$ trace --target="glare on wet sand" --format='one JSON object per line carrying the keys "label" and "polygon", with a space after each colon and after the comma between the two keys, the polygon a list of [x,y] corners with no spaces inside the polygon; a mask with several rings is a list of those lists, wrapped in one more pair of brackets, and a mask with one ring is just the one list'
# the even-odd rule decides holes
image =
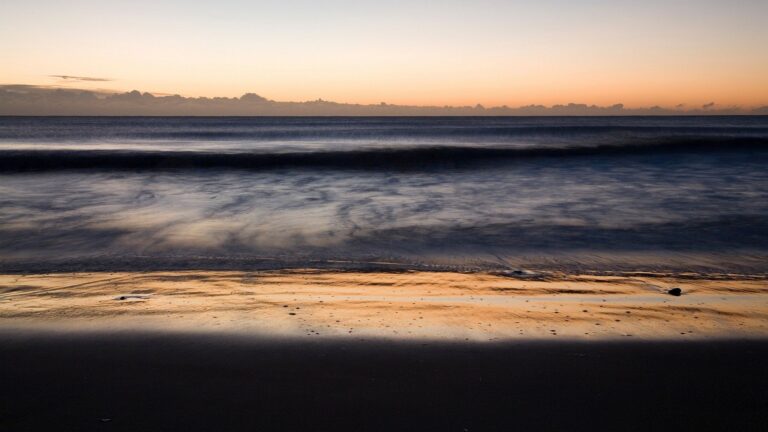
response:
{"label": "glare on wet sand", "polygon": [[[72,331],[148,330],[190,332],[223,332],[266,337],[307,337],[378,338],[487,341],[564,338],[587,339],[633,338],[637,339],[765,337],[768,333],[768,284],[764,276],[630,274],[610,275],[506,275],[483,273],[422,272],[338,272],[306,270],[258,272],[211,272],[90,273],[0,276],[0,325],[6,329],[36,329]],[[683,295],[677,298],[666,293],[672,287],[681,287]]]}

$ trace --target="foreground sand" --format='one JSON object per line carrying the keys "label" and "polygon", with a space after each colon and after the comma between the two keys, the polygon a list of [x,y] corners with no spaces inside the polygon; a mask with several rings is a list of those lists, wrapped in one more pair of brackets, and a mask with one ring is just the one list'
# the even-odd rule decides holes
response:
{"label": "foreground sand", "polygon": [[[443,272],[401,272],[379,273],[296,270],[269,272],[213,272],[90,273],[0,276],[0,330],[31,329],[50,331],[106,331],[117,330],[217,332],[275,337],[322,337],[500,341],[512,339],[605,339],[622,338],[651,339],[768,338],[768,281],[765,276],[637,274],[601,275],[453,273]],[[672,287],[680,287],[684,294],[677,298],[666,293]]]}
{"label": "foreground sand", "polygon": [[336,431],[472,431],[764,431],[768,420],[764,390],[768,387],[768,344],[764,341],[641,341],[624,339],[611,341],[569,341],[565,340],[473,343],[445,342],[326,340],[264,340],[220,335],[157,334],[136,331],[101,334],[0,333],[0,431]]}
{"label": "foreground sand", "polygon": [[[716,430],[763,431],[768,421],[764,390],[768,387],[768,292],[764,276],[627,274],[617,275],[509,274],[416,272],[386,273],[327,272],[306,270],[275,272],[190,272],[96,273],[0,276],[0,428],[4,431],[344,431],[647,431]],[[670,287],[681,287],[684,295],[676,298],[665,293]]]}

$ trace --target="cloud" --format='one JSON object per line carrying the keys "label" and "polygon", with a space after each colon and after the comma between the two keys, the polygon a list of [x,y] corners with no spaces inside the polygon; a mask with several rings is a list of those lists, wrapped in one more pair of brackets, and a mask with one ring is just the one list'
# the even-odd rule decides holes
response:
{"label": "cloud", "polygon": [[62,75],[49,75],[49,77],[55,78],[59,78],[65,81],[72,82],[102,82],[113,81],[115,80],[107,78],[91,77],[80,76]]}
{"label": "cloud", "polygon": [[[642,115],[716,115],[764,113],[765,108],[754,110],[737,107],[719,107],[711,103],[685,110],[681,104],[675,107],[659,107],[629,108],[619,103],[607,106],[572,103],[551,106],[531,105],[518,107],[500,106],[480,108],[476,106],[425,106],[382,104],[361,105],[319,100],[300,102],[275,101],[253,93],[248,93],[240,97],[185,97],[178,95],[153,94],[139,91],[123,92],[104,90],[90,90],[59,86],[37,86],[13,84],[0,86],[0,115],[112,115],[187,116],[554,116],[619,116]],[[75,77],[59,75],[67,80],[106,80],[103,78]]]}

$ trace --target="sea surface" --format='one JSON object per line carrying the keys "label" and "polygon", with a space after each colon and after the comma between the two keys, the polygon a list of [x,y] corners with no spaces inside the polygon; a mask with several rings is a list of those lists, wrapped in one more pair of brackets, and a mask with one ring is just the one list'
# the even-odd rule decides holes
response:
{"label": "sea surface", "polygon": [[251,269],[311,267],[357,268],[526,269],[751,272],[768,272],[768,117],[735,116],[731,117],[282,118],[0,117],[0,271],[42,271],[211,268]]}

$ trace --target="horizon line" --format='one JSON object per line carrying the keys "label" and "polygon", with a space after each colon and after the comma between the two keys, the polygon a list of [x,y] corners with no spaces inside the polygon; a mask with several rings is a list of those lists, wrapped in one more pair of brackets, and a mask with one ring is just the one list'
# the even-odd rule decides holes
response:
{"label": "horizon line", "polygon": [[383,102],[371,104],[339,102],[321,99],[298,101],[276,101],[249,91],[238,97],[187,97],[177,94],[142,92],[138,90],[124,91],[102,90],[27,84],[0,84],[0,116],[110,116],[150,117],[161,116],[184,117],[249,117],[260,116],[283,117],[299,116],[304,117],[353,117],[402,116],[406,117],[505,116],[533,117],[542,116],[676,116],[751,115],[768,115],[768,104],[752,106],[730,105],[718,105],[714,101],[698,106],[679,104],[673,107],[656,105],[648,107],[628,107],[621,103],[601,105],[571,102],[551,105],[531,104],[512,107],[508,105],[486,106],[481,104],[469,105],[402,105]]}

